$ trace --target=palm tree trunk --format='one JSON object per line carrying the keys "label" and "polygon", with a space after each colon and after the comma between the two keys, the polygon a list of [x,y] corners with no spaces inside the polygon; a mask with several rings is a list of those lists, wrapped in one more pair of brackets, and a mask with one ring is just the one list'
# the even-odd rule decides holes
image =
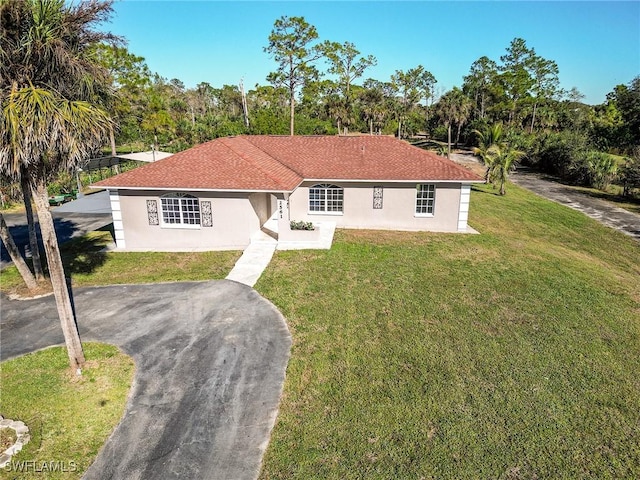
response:
{"label": "palm tree trunk", "polygon": [[29,182],[24,170],[21,174],[21,187],[24,201],[28,227],[29,241],[32,257],[33,270],[36,281],[40,281],[44,279],[44,276],[35,226],[35,224],[32,203],[32,199]]}
{"label": "palm tree trunk", "polygon": [[47,190],[43,180],[39,180],[32,190],[40,223],[40,227],[44,245],[53,291],[66,345],[71,368],[76,372],[84,365],[85,360],[73,309],[69,289],[67,285],[52,216],[49,210]]}
{"label": "palm tree trunk", "polygon": [[[505,184],[506,186],[506,181],[508,174],[508,169],[507,169],[505,164],[503,163],[503,164],[499,166],[500,182],[500,187],[499,192],[502,197],[506,194]],[[507,160],[505,158],[501,158],[502,162],[505,162]]]}
{"label": "palm tree trunk", "polygon": [[0,237],[14,265],[15,265],[29,290],[33,291],[37,289],[37,284],[36,280],[21,254],[15,243],[3,216],[0,212]]}
{"label": "palm tree trunk", "polygon": [[[117,153],[116,148],[115,135],[113,126],[111,126],[109,130],[110,141],[111,149],[111,153],[112,159],[116,157]],[[120,174],[119,164],[117,164],[114,170],[116,174]]]}
{"label": "palm tree trunk", "polygon": [[370,119],[369,122],[369,126],[370,134],[372,137],[373,133],[373,119]]}
{"label": "palm tree trunk", "polygon": [[448,126],[448,143],[447,158],[450,158],[451,148],[451,123],[449,123]]}

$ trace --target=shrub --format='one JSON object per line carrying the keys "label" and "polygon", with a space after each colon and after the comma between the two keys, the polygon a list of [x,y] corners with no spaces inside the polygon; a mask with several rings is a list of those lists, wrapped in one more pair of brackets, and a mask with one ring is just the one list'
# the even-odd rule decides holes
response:
{"label": "shrub", "polygon": [[532,166],[546,173],[556,174],[567,180],[577,183],[588,183],[588,169],[586,164],[587,154],[589,150],[587,137],[581,133],[573,132],[562,132],[560,133],[549,133],[539,136],[532,146],[531,153],[529,157]]}
{"label": "shrub", "polygon": [[612,156],[605,153],[592,151],[588,154],[586,163],[588,168],[589,178],[590,185],[601,190],[605,190],[612,182],[616,176],[618,170],[616,161]]}
{"label": "shrub", "polygon": [[314,230],[315,228],[312,222],[298,221],[292,221],[291,220],[290,225],[291,230]]}
{"label": "shrub", "polygon": [[623,188],[623,195],[629,197],[639,196],[640,192],[640,147],[637,147],[634,152],[633,157],[626,159],[625,163],[620,170],[620,177]]}

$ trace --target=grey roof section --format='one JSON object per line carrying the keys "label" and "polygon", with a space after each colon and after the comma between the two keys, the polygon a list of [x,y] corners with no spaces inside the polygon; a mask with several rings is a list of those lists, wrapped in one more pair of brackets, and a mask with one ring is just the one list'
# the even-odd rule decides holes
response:
{"label": "grey roof section", "polygon": [[152,151],[139,152],[124,154],[119,154],[115,156],[110,156],[98,157],[87,160],[85,164],[81,167],[85,170],[94,170],[118,165],[123,161],[138,161],[150,163],[167,158],[173,155],[172,153],[150,150]]}

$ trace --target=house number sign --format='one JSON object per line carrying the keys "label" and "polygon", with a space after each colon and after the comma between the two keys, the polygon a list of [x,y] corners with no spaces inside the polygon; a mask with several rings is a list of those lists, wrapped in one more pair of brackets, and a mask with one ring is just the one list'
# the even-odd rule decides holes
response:
{"label": "house number sign", "polygon": [[287,201],[285,200],[278,200],[277,204],[278,206],[278,218],[281,219],[285,219],[285,212],[287,208]]}

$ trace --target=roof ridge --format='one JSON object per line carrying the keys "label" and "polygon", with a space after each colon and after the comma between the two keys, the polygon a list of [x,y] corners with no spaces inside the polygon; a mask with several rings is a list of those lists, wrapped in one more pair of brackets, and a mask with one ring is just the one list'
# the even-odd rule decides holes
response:
{"label": "roof ridge", "polygon": [[[224,141],[230,137],[223,137],[219,139],[221,144],[248,163],[252,165],[265,175],[283,188],[287,189],[285,184],[278,178],[267,171],[249,157],[235,150],[228,144]],[[270,159],[276,162],[284,168],[302,179],[305,179],[297,172],[285,165],[279,160],[266,152],[248,140],[243,136],[233,137],[238,138],[243,140],[259,151]]]}
{"label": "roof ridge", "polygon": [[[288,170],[292,172],[303,180],[306,178],[302,173],[285,163],[280,159],[273,156],[266,151],[262,148],[251,141],[250,137],[290,137],[290,135],[257,135],[253,136],[249,135],[243,135],[242,137],[255,148],[262,152],[269,157],[272,158]],[[319,137],[322,135],[316,135]]]}

